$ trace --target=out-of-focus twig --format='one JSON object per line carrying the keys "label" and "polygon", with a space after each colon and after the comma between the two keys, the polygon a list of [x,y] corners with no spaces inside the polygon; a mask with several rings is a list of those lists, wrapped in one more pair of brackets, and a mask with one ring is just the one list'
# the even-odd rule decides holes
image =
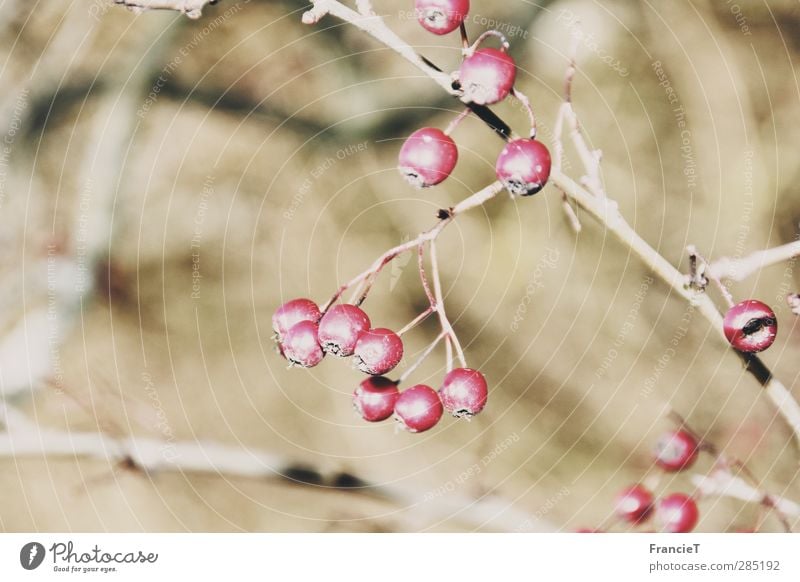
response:
{"label": "out-of-focus twig", "polygon": [[207,5],[212,4],[216,4],[218,0],[114,0],[115,3],[123,5],[133,10],[168,10],[177,11],[186,14],[188,18],[196,19],[201,17],[203,8]]}

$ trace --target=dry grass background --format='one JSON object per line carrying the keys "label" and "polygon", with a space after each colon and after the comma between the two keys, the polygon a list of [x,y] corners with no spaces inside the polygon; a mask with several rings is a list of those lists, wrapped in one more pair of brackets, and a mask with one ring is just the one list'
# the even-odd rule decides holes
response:
{"label": "dry grass background", "polygon": [[[446,300],[470,362],[484,370],[491,384],[490,406],[472,423],[445,422],[425,435],[396,434],[391,423],[368,427],[353,416],[349,399],[360,374],[330,359],[311,371],[288,370],[270,345],[270,312],[294,295],[326,299],[338,283],[365,268],[379,252],[431,225],[436,211],[490,182],[500,142],[472,118],[453,134],[463,155],[452,179],[429,192],[412,191],[393,168],[400,140],[421,125],[444,126],[458,109],[434,84],[359,32],[330,20],[313,29],[299,24],[303,3],[226,0],[208,8],[199,22],[164,13],[133,14],[102,1],[41,3],[6,0],[1,5],[2,119],[20,118],[3,181],[2,214],[5,327],[40,298],[24,283],[53,234],[76,242],[76,225],[87,212],[88,236],[103,236],[113,214],[110,254],[98,293],[84,300],[81,316],[60,351],[65,394],[46,388],[19,403],[45,425],[163,436],[163,417],[176,439],[204,438],[270,450],[304,464],[427,493],[446,485],[510,436],[517,441],[456,491],[462,496],[502,496],[520,513],[544,518],[552,528],[568,529],[602,522],[619,486],[640,480],[649,469],[649,453],[670,405],[751,468],[771,491],[799,499],[797,451],[789,431],[736,359],[698,317],[683,338],[680,328],[687,307],[656,280],[637,301],[647,270],[589,218],[578,237],[570,231],[553,188],[525,201],[499,198],[453,224],[441,239]],[[744,253],[793,240],[800,216],[796,190],[800,4],[795,1],[740,0],[740,23],[730,3],[700,0],[659,3],[644,1],[473,2],[473,14],[522,27],[510,40],[520,67],[519,85],[533,100],[546,141],[559,103],[569,35],[564,10],[580,15],[588,40],[581,45],[574,97],[591,143],[603,149],[605,185],[628,219],[662,254],[685,268],[684,247],[692,242],[711,257]],[[458,511],[444,516],[421,506],[295,483],[168,472],[150,474],[82,459],[7,458],[0,460],[0,527],[6,530],[213,531],[458,531],[475,529]],[[790,387],[798,385],[798,332],[780,296],[799,286],[791,265],[774,267],[732,288],[736,297],[759,297],[777,308],[782,331],[765,360]],[[424,302],[413,263],[386,271],[366,306],[375,323],[396,327],[411,319]],[[441,67],[456,67],[459,47],[453,38],[434,38],[406,17],[411,1],[380,1],[374,3],[395,29]],[[704,500],[700,530],[720,531],[753,523],[757,509],[728,500]],[[674,114],[652,65],[659,59],[686,112],[697,176],[691,188]],[[427,325],[409,337],[408,354],[422,350],[436,330]],[[416,376],[435,385],[442,375],[442,358],[433,358]],[[651,391],[644,387],[676,336],[678,346]],[[497,110],[520,129],[526,117],[511,103]],[[689,490],[685,475],[663,479],[658,490]],[[192,298],[193,250],[199,258],[199,297]],[[527,293],[530,302],[517,330],[511,325]],[[627,69],[624,77],[601,60],[605,54]]]}

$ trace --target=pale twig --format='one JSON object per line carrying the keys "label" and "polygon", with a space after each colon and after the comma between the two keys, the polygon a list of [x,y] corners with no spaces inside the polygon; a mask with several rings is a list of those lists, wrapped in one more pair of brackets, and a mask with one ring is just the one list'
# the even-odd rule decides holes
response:
{"label": "pale twig", "polygon": [[766,494],[758,488],[752,486],[743,478],[736,476],[725,470],[718,470],[709,475],[691,475],[691,481],[702,495],[710,497],[728,497],[738,499],[746,502],[767,505],[775,510],[784,517],[797,519],[800,515],[800,504],[788,499],[777,496]]}
{"label": "pale twig", "polygon": [[214,4],[219,0],[114,0],[115,3],[123,5],[133,10],[171,10],[183,13],[190,18],[195,19],[200,18],[202,14],[202,9],[209,4]]}
{"label": "pale twig", "polygon": [[[239,478],[285,480],[301,485],[311,484],[320,489],[348,489],[351,493],[372,495],[388,500],[401,508],[404,519],[413,521],[409,529],[419,529],[436,519],[462,523],[474,530],[490,527],[504,531],[515,531],[522,522],[539,531],[556,531],[554,525],[515,508],[511,501],[494,496],[473,497],[456,493],[431,497],[414,488],[397,485],[379,485],[348,475],[347,483],[357,482],[356,486],[340,486],[344,472],[319,470],[266,450],[225,444],[213,440],[171,441],[135,436],[114,438],[101,433],[47,429],[34,424],[23,414],[6,405],[0,412],[0,422],[6,426],[7,431],[0,431],[0,457],[36,457],[76,459],[89,459],[108,464],[110,468],[124,466],[151,474],[162,472],[190,473]],[[313,479],[302,480],[294,477],[300,467],[313,474]]]}
{"label": "pale twig", "polygon": [[430,229],[421,233],[415,238],[389,249],[376,259],[370,267],[340,287],[329,301],[322,306],[323,313],[340,298],[343,293],[354,286],[366,281],[372,281],[388,263],[398,256],[436,239],[448,224],[461,214],[482,205],[495,196],[502,190],[502,184],[498,180],[465,199],[452,208],[440,211],[440,221]]}
{"label": "pale twig", "polygon": [[441,340],[447,336],[447,332],[442,331],[431,343],[417,359],[413,364],[406,369],[397,381],[398,384],[403,384],[419,367],[428,357],[433,351]]}
{"label": "pale twig", "polygon": [[430,245],[431,263],[431,267],[433,283],[434,295],[436,302],[436,309],[443,332],[451,339],[460,362],[463,367],[467,367],[466,360],[460,343],[450,321],[447,316],[445,311],[440,277],[438,265],[438,259],[435,240],[432,240]]}
{"label": "pale twig", "polygon": [[710,279],[713,282],[723,297],[728,307],[734,306],[734,299],[730,292],[720,279],[712,271],[709,267],[709,262],[699,253],[694,245],[688,245],[687,250],[690,260],[690,265],[689,284],[699,291],[704,291]]}
{"label": "pale twig", "polygon": [[719,279],[733,281],[742,281],[766,267],[792,260],[800,255],[800,241],[795,241],[790,243],[769,249],[755,252],[745,257],[737,258],[722,257],[709,264],[709,274]]}

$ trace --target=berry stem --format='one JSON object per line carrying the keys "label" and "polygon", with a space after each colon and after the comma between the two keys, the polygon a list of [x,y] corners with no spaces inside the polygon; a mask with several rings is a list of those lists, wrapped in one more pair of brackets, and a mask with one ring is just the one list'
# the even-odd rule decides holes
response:
{"label": "berry stem", "polygon": [[496,30],[488,30],[483,33],[469,46],[464,49],[465,57],[475,52],[482,43],[488,38],[493,36],[500,40],[500,49],[502,52],[506,52],[510,49],[510,44],[504,34]]}
{"label": "berry stem", "polygon": [[400,336],[414,328],[422,322],[431,314],[436,310],[431,306],[422,312],[418,315],[410,322],[400,330],[396,334]]}
{"label": "berry stem", "polygon": [[430,245],[431,265],[434,290],[434,295],[436,302],[436,310],[439,316],[441,326],[443,331],[452,341],[457,355],[462,367],[468,367],[465,358],[461,345],[445,312],[441,283],[438,265],[438,260],[435,240],[432,240]]}
{"label": "berry stem", "polygon": [[456,118],[452,120],[443,133],[448,136],[449,136],[472,111],[471,107],[466,107]]}
{"label": "berry stem", "polygon": [[[413,239],[391,248],[378,257],[369,268],[341,286],[328,301],[320,309],[323,314],[349,289],[362,283],[367,283],[367,293],[374,279],[387,264],[400,255],[436,239],[441,233],[457,216],[474,208],[481,206],[494,197],[502,190],[502,185],[499,181],[495,181],[486,187],[463,200],[445,212],[445,216],[429,230],[423,232]],[[362,293],[362,301],[366,294]]]}
{"label": "berry stem", "polygon": [[531,127],[530,132],[530,138],[535,140],[537,133],[536,118],[529,98],[515,87],[512,89],[512,93],[517,100],[522,104],[528,115]]}
{"label": "berry stem", "polygon": [[398,385],[404,383],[419,367],[428,357],[433,351],[441,340],[446,337],[447,337],[446,332],[442,331],[424,351],[411,366],[406,369],[397,381]]}
{"label": "berry stem", "polygon": [[467,51],[470,45],[467,31],[463,20],[460,24],[459,28],[463,51]]}

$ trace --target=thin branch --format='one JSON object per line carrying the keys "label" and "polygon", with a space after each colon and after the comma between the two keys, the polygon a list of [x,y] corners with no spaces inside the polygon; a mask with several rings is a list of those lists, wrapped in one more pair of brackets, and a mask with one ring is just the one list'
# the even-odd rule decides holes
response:
{"label": "thin branch", "polygon": [[800,504],[786,498],[765,494],[757,488],[749,484],[743,478],[736,476],[725,470],[718,470],[709,475],[691,475],[691,480],[700,493],[705,496],[728,497],[751,503],[766,505],[774,509],[784,516],[796,519],[800,517]]}
{"label": "thin branch", "polygon": [[324,313],[338,300],[345,291],[366,281],[372,281],[388,263],[403,253],[410,251],[428,242],[434,241],[441,233],[457,216],[474,208],[481,206],[500,192],[504,186],[498,180],[488,186],[465,199],[452,208],[440,211],[440,220],[430,229],[423,232],[414,239],[407,241],[388,250],[378,257],[368,269],[359,274],[339,288],[329,301],[324,304],[321,309]]}
{"label": "thin branch", "polygon": [[739,282],[744,280],[753,274],[767,267],[788,261],[800,256],[800,241],[796,241],[773,248],[755,252],[745,257],[736,259],[725,257],[720,258],[709,265],[709,273],[713,276],[720,279]]}
{"label": "thin branch", "polygon": [[447,337],[447,333],[443,330],[430,344],[411,366],[406,369],[397,381],[398,384],[402,384],[422,365],[443,338]]}
{"label": "thin branch", "polygon": [[430,249],[431,257],[431,267],[434,291],[434,296],[436,300],[436,309],[443,332],[446,336],[452,340],[457,355],[462,367],[467,367],[466,360],[460,343],[450,321],[447,316],[445,310],[438,264],[438,260],[435,241],[431,241]]}
{"label": "thin branch", "polygon": [[214,4],[219,0],[113,0],[117,4],[123,5],[134,11],[155,10],[169,10],[181,12],[191,19],[196,19],[201,17],[203,8],[207,5]]}
{"label": "thin branch", "polygon": [[[210,440],[170,441],[138,436],[116,438],[100,433],[58,430],[42,428],[6,404],[0,412],[0,421],[8,430],[0,432],[0,457],[84,458],[106,463],[112,467],[121,465],[151,474],[162,472],[190,473],[256,479],[277,479],[290,481],[300,485],[311,485],[324,489],[346,489],[354,493],[373,495],[398,505],[402,510],[404,519],[413,521],[409,529],[420,529],[434,520],[453,520],[476,530],[490,527],[504,531],[516,531],[522,523],[537,531],[557,531],[555,525],[515,508],[511,501],[496,496],[486,495],[478,498],[451,492],[441,496],[425,494],[414,488],[397,485],[377,485],[338,471],[322,471],[265,450],[228,445]],[[349,485],[341,485],[344,475]],[[301,471],[304,476],[296,476]]]}

